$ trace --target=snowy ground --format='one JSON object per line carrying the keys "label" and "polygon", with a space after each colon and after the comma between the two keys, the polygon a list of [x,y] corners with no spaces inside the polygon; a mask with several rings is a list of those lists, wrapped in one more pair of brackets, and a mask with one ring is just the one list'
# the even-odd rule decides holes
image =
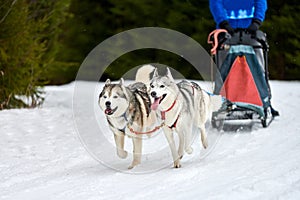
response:
{"label": "snowy ground", "polygon": [[[92,145],[99,144],[98,150],[94,145],[95,151],[102,150],[105,154],[95,152],[94,157],[103,157],[104,162],[108,167],[98,163],[85,149],[81,143],[76,130],[80,132],[83,141],[95,127],[85,127],[84,134],[77,124],[79,120],[85,125],[87,115],[74,115],[77,119],[74,124],[72,106],[74,83],[58,87],[54,86],[46,87],[46,101],[43,107],[38,109],[21,109],[0,111],[0,199],[22,200],[35,199],[159,199],[300,199],[300,126],[299,121],[300,103],[300,82],[286,82],[272,81],[271,85],[273,93],[273,106],[280,111],[281,116],[272,123],[270,127],[266,129],[260,128],[260,124],[256,125],[251,132],[225,132],[217,136],[211,133],[211,140],[212,147],[206,152],[201,148],[198,139],[194,144],[194,153],[185,157],[182,162],[182,168],[174,170],[171,166],[171,156],[154,144],[145,144],[145,154],[142,164],[130,172],[126,168],[131,160],[130,156],[125,160],[120,160],[115,156],[115,152],[108,147],[104,149],[106,143],[95,138],[86,138],[94,141]],[[100,128],[108,131],[106,121],[99,114]],[[94,104],[82,94],[81,99],[83,105]],[[158,154],[153,153],[157,148],[163,152]],[[78,83],[88,87],[90,83]],[[95,107],[96,116],[100,111]],[[158,140],[159,136],[153,138]]]}

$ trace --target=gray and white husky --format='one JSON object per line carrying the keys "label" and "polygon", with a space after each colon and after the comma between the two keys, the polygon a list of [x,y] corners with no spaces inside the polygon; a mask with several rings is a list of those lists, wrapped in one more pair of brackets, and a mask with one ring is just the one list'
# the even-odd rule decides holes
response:
{"label": "gray and white husky", "polygon": [[[165,135],[170,146],[174,163],[174,167],[177,168],[181,167],[180,160],[183,156],[184,150],[189,154],[191,154],[193,150],[191,146],[192,142],[192,135],[193,127],[199,128],[201,133],[201,140],[204,148],[208,147],[207,136],[205,128],[205,124],[213,111],[217,111],[220,107],[222,102],[221,96],[212,96],[200,88],[200,86],[193,82],[183,81],[177,84],[175,82],[169,69],[167,67],[167,72],[165,76],[160,76],[157,71],[157,69],[155,69],[153,77],[150,83],[150,91],[152,106],[151,104],[151,109],[157,111],[160,115],[165,125],[163,128]],[[178,151],[176,148],[173,135],[173,131],[177,132],[179,140]]]}
{"label": "gray and white husky", "polygon": [[98,103],[100,107],[104,112],[110,128],[113,132],[117,150],[117,155],[121,158],[127,158],[127,153],[124,149],[124,140],[126,135],[132,138],[133,142],[133,160],[131,164],[128,168],[131,169],[141,163],[142,147],[142,135],[151,133],[159,128],[155,127],[156,123],[156,112],[151,110],[151,101],[145,83],[150,81],[150,74],[155,68],[151,66],[145,66],[140,69],[136,75],[136,81],[140,81],[125,87],[123,79],[121,79],[119,83],[112,83],[109,79],[105,82],[105,86],[100,94]]}

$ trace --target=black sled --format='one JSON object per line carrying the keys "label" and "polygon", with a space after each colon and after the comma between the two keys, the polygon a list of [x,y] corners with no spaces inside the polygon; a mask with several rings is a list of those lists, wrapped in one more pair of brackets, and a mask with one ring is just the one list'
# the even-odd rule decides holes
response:
{"label": "black sled", "polygon": [[212,32],[208,38],[208,42],[213,45],[212,54],[219,71],[219,78],[215,78],[215,85],[214,94],[221,94],[224,100],[222,108],[218,111],[213,113],[211,122],[214,128],[226,130],[239,130],[239,129],[251,126],[258,121],[261,123],[264,128],[268,127],[278,113],[272,108],[270,103],[271,95],[268,77],[268,62],[267,62],[269,46],[266,40],[266,35],[258,30],[256,36],[249,34],[244,30],[236,30],[233,36],[229,35],[225,30],[220,29]]}

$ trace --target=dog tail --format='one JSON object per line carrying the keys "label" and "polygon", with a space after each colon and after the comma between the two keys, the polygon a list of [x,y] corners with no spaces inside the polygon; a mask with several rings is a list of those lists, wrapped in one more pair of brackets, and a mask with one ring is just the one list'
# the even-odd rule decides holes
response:
{"label": "dog tail", "polygon": [[154,71],[155,67],[149,64],[145,65],[144,65],[138,69],[136,74],[135,81],[137,82],[141,82],[146,84],[150,82],[151,78],[150,77],[151,73]]}
{"label": "dog tail", "polygon": [[211,111],[212,112],[218,111],[221,107],[223,102],[222,97],[221,95],[210,95],[210,99]]}

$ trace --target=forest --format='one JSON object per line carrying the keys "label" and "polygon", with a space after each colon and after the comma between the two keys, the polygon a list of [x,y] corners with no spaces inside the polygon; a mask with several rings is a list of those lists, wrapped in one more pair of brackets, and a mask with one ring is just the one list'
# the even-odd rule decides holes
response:
{"label": "forest", "polygon": [[[74,81],[79,67],[91,50],[100,43],[110,37],[127,30],[142,27],[161,27],[178,31],[194,39],[208,51],[210,47],[207,43],[207,36],[216,26],[210,13],[208,0],[112,0],[19,0],[0,0],[0,110],[19,107],[34,107],[39,105],[44,101],[43,85],[56,85],[68,83]],[[266,18],[262,25],[261,30],[267,33],[268,41],[270,46],[269,57],[269,71],[270,79],[283,80],[300,80],[300,36],[298,35],[300,14],[300,5],[298,1],[292,0],[288,3],[280,0],[269,0]],[[179,56],[169,52],[152,49],[145,49],[128,53],[120,57],[112,63],[103,78],[109,77],[113,79],[120,78],[125,71],[133,67],[146,63],[161,63],[176,68],[180,68],[185,77],[193,79],[200,78],[193,73],[192,66]]]}

